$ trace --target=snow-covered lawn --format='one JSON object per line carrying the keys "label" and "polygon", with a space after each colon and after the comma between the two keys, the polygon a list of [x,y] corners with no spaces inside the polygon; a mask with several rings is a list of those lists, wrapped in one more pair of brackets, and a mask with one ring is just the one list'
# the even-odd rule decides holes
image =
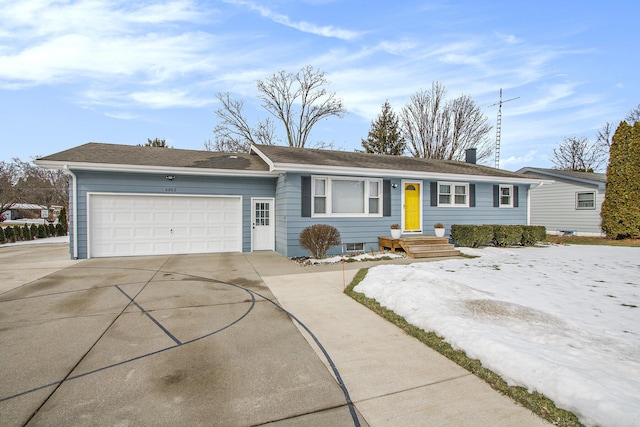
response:
{"label": "snow-covered lawn", "polygon": [[457,259],[400,266],[385,265],[372,268],[355,290],[375,299],[414,325],[442,336],[455,348],[464,350],[468,356],[481,360],[484,366],[499,374],[511,385],[519,385],[546,395],[560,407],[575,413],[584,424],[604,426],[640,426],[640,248],[597,246],[550,246],[545,247],[506,249],[495,248],[463,249],[463,253],[480,256],[474,259]]}

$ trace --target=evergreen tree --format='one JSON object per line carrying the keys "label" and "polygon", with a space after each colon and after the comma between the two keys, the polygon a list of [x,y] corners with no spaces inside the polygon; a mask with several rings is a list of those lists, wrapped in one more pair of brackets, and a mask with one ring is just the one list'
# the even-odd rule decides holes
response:
{"label": "evergreen tree", "polygon": [[58,234],[59,236],[63,236],[67,234],[68,228],[68,223],[67,219],[66,208],[62,207],[58,216],[58,223],[61,227],[56,228],[59,229],[62,234]]}
{"label": "evergreen tree", "polygon": [[626,122],[621,122],[612,139],[609,162],[607,169],[606,195],[601,209],[602,229],[608,237],[618,239],[640,237],[640,181],[640,121],[630,125]]}
{"label": "evergreen tree", "polygon": [[361,143],[367,153],[395,155],[402,155],[405,149],[406,143],[400,132],[398,119],[387,100],[382,106],[382,111],[375,121],[372,121],[370,130],[366,140],[363,139]]}

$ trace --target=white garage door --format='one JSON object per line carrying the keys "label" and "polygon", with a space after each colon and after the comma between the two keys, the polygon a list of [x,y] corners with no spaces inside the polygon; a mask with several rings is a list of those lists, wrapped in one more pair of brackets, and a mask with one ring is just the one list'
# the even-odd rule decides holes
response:
{"label": "white garage door", "polygon": [[229,252],[242,252],[242,200],[240,196],[227,197],[171,196],[126,194],[89,194],[88,239],[89,257],[101,257],[200,253]]}

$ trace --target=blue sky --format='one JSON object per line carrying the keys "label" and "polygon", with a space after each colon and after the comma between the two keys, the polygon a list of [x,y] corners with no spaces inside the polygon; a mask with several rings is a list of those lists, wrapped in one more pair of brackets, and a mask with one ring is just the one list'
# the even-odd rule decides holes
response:
{"label": "blue sky", "polygon": [[437,81],[445,84],[450,98],[466,93],[476,100],[495,127],[499,89],[503,87],[505,99],[520,98],[503,105],[501,168],[512,170],[525,166],[550,167],[551,150],[567,136],[593,137],[606,121],[616,124],[640,103],[638,3],[626,1],[462,1],[234,0],[212,1],[182,0],[111,1],[103,0],[0,0],[0,160],[47,155],[91,141],[136,145],[158,136],[175,148],[202,149],[204,141],[213,138],[212,130],[216,123],[216,92],[228,92],[245,102],[247,115],[253,123],[267,115],[256,100],[255,82],[279,70],[296,71],[308,64],[325,71],[333,89],[345,103],[348,115],[319,122],[310,136],[310,142],[322,141],[349,152],[359,147],[386,98],[397,113],[413,94]]}

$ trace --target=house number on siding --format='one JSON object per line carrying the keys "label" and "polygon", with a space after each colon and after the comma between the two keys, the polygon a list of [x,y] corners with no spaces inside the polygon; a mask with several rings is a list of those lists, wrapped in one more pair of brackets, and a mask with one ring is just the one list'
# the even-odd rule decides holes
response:
{"label": "house number on siding", "polygon": [[166,187],[165,190],[165,192],[169,192],[174,193],[177,191],[175,187]]}

